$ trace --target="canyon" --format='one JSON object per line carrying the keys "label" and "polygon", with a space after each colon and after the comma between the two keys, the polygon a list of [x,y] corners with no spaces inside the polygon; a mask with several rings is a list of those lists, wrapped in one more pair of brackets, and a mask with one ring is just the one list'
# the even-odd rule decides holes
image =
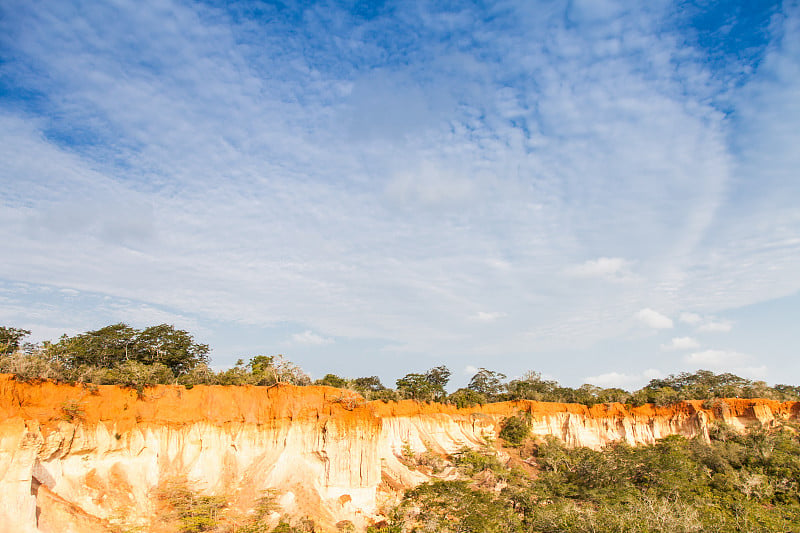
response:
{"label": "canyon", "polygon": [[[693,400],[665,407],[600,404],[593,406],[526,401],[504,402],[464,408],[434,403],[366,401],[354,392],[329,387],[280,385],[269,387],[241,386],[154,386],[140,390],[115,386],[20,382],[10,375],[0,375],[0,529],[5,532],[62,532],[89,533],[114,530],[175,531],[158,518],[164,509],[157,490],[170,480],[180,479],[202,494],[225,496],[228,508],[246,513],[266,491],[273,491],[279,508],[274,517],[312,518],[320,531],[337,531],[336,524],[349,520],[359,531],[382,520],[382,508],[396,501],[404,490],[431,479],[434,473],[409,464],[408,457],[428,453],[444,456],[466,448],[477,449],[497,440],[503,419],[521,413],[530,414],[533,437],[555,437],[570,446],[600,447],[618,440],[633,445],[649,444],[672,434],[708,439],[709,428],[719,419],[741,432],[750,424],[768,424],[800,417],[800,403],[753,399],[728,399],[713,405]],[[446,469],[435,476],[454,475]]]}

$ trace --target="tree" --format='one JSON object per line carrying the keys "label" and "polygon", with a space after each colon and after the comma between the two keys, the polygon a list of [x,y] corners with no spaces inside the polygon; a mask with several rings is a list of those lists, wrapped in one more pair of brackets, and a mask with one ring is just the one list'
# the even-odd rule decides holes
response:
{"label": "tree", "polygon": [[444,366],[439,366],[431,369],[424,374],[414,373],[408,374],[396,381],[396,385],[399,392],[406,397],[420,401],[425,401],[442,400],[446,395],[445,386],[448,382],[451,371]]}
{"label": "tree", "polygon": [[0,355],[5,354],[10,354],[16,352],[20,347],[20,341],[32,333],[28,330],[16,328],[0,326]]}
{"label": "tree", "polygon": [[282,354],[279,354],[275,359],[273,364],[276,380],[279,383],[287,383],[300,386],[310,385],[310,378],[300,367],[290,361],[286,360]]}
{"label": "tree", "polygon": [[316,381],[314,385],[320,385],[333,387],[338,388],[347,388],[348,380],[337,375],[329,373],[322,378]]}
{"label": "tree", "polygon": [[754,382],[730,373],[716,374],[707,370],[699,370],[694,373],[684,372],[661,379],[652,379],[647,386],[636,392],[648,397],[656,396],[659,391],[668,389],[674,391],[678,399],[709,399],[717,397],[733,397],[780,396],[780,393],[767,387],[763,382]]}
{"label": "tree", "polygon": [[504,387],[502,380],[506,379],[505,375],[501,373],[488,370],[484,368],[480,368],[478,372],[472,378],[467,388],[482,394],[488,398],[492,399],[500,394]]}
{"label": "tree", "polygon": [[427,380],[435,389],[435,398],[437,401],[443,399],[446,395],[445,388],[451,375],[451,371],[444,365],[440,365],[429,370],[425,375]]}
{"label": "tree", "polygon": [[353,381],[353,385],[356,390],[361,393],[381,391],[387,389],[381,382],[378,376],[371,376],[369,377],[361,377],[357,378]]}
{"label": "tree", "polygon": [[71,337],[63,335],[56,344],[47,344],[45,349],[57,359],[62,360],[70,366],[74,368],[85,365],[103,368],[110,368],[129,359],[136,359],[136,338],[138,331],[123,323],[117,323],[94,331],[90,331]]}
{"label": "tree", "polygon": [[45,343],[45,351],[51,359],[63,361],[73,369],[85,366],[100,368],[112,368],[128,361],[134,361],[145,364],[163,364],[176,376],[183,375],[199,364],[208,364],[209,345],[196,343],[189,333],[166,324],[150,327],[140,331],[121,322],[71,337],[63,335],[56,344]]}
{"label": "tree", "polygon": [[422,401],[430,401],[434,399],[436,394],[436,388],[426,379],[426,375],[417,373],[411,373],[395,381],[398,392],[406,398]]}
{"label": "tree", "polygon": [[209,345],[196,343],[191,335],[186,331],[177,329],[172,325],[162,324],[147,328],[137,335],[135,339],[137,350],[138,361],[148,364],[160,363],[169,367],[176,376],[182,375],[201,363],[207,364],[209,359]]}
{"label": "tree", "polygon": [[482,405],[488,402],[487,401],[486,397],[482,394],[473,390],[465,388],[461,388],[456,391],[447,397],[447,402],[455,405],[459,408],[471,407],[475,405]]}
{"label": "tree", "polygon": [[503,439],[511,446],[517,447],[521,445],[524,439],[530,436],[531,426],[531,417],[530,413],[520,413],[520,414],[505,418],[502,423],[501,431],[499,433],[499,437]]}
{"label": "tree", "polygon": [[410,530],[424,532],[451,532],[494,533],[520,531],[521,524],[518,517],[502,498],[487,491],[473,489],[467,481],[435,481],[419,485],[405,494],[400,510]]}
{"label": "tree", "polygon": [[508,392],[507,398],[510,400],[518,400],[522,399],[540,401],[556,401],[560,400],[556,392],[559,388],[558,382],[553,380],[544,380],[539,372],[533,371],[528,371],[523,375],[521,379],[511,381],[507,386]]}
{"label": "tree", "polygon": [[256,376],[263,376],[274,371],[274,357],[272,356],[257,355],[250,359],[248,365],[250,368],[252,374]]}
{"label": "tree", "polygon": [[620,388],[607,388],[601,390],[597,395],[597,401],[600,403],[615,403],[613,402],[625,403],[629,401],[631,394]]}

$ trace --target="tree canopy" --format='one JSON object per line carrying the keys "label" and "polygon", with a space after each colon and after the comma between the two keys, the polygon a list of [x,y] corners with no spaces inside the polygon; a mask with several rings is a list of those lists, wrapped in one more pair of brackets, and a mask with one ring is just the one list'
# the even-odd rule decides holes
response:
{"label": "tree canopy", "polygon": [[413,373],[408,374],[396,381],[397,391],[406,398],[422,401],[436,401],[444,399],[447,393],[445,387],[449,380],[451,373],[447,367],[442,365],[428,370],[425,374]]}
{"label": "tree canopy", "polygon": [[84,365],[102,368],[111,368],[129,360],[145,364],[162,364],[171,370],[175,376],[183,375],[199,364],[208,364],[209,345],[196,343],[191,334],[172,325],[164,324],[149,327],[143,330],[138,330],[123,323],[118,323],[71,337],[63,335],[56,344],[46,344],[45,348],[53,357],[61,359],[70,367],[79,367]]}
{"label": "tree canopy", "polygon": [[31,334],[31,331],[18,328],[0,326],[0,354],[9,354],[13,353],[19,349],[22,339]]}
{"label": "tree canopy", "polygon": [[[241,385],[308,384],[312,382],[302,369],[282,356],[255,355],[248,360],[240,359],[234,367],[216,372],[209,368],[209,346],[196,341],[190,333],[167,324],[154,325],[140,330],[122,322],[72,336],[64,335],[56,342],[45,342],[41,345],[21,342],[31,331],[14,327],[0,326],[0,372],[14,374],[24,379],[47,379],[104,384],[114,383],[135,386],[161,383]],[[800,400],[800,386],[781,384],[772,386],[728,373],[716,374],[707,370],[685,372],[651,380],[644,388],[631,392],[618,388],[603,388],[588,383],[576,388],[563,386],[535,371],[526,372],[520,377],[508,381],[502,372],[481,368],[473,375],[467,386],[448,394],[446,388],[451,376],[450,369],[441,364],[423,373],[409,373],[396,380],[396,389],[385,388],[378,376],[348,377],[329,372],[315,383],[356,391],[369,400],[393,401],[404,398],[422,401],[438,401],[465,407],[497,401],[529,400],[584,404],[611,403],[667,405],[692,399],[711,400],[729,397]]]}

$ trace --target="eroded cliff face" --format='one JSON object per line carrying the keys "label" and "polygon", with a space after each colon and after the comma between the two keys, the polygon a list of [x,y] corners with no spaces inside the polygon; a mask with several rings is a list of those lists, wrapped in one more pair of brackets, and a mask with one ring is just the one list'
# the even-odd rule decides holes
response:
{"label": "eroded cliff face", "polygon": [[697,401],[666,408],[646,406],[627,410],[620,404],[592,406],[531,402],[507,402],[466,409],[437,404],[365,402],[358,395],[330,387],[240,387],[198,386],[188,391],[184,387],[157,386],[143,392],[112,386],[90,388],[49,383],[25,384],[0,374],[0,528],[10,532],[107,532],[112,525],[141,526],[148,531],[168,530],[159,521],[158,489],[171,479],[184,479],[195,489],[207,494],[224,495],[231,507],[245,512],[266,489],[277,489],[283,513],[297,517],[310,516],[325,530],[335,530],[334,523],[348,519],[360,529],[379,518],[379,504],[400,490],[430,479],[424,473],[406,467],[401,457],[411,452],[451,453],[466,447],[475,448],[496,437],[502,419],[522,411],[531,413],[534,436],[552,435],[573,446],[599,447],[616,440],[641,445],[671,434],[707,437],[710,421],[719,416],[739,430],[754,422],[769,423],[776,417],[797,418],[800,404],[757,400],[727,400],[725,412],[704,410]]}

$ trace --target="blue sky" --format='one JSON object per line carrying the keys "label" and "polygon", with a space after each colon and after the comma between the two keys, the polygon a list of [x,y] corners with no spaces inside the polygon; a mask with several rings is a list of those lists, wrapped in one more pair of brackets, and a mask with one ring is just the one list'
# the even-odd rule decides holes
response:
{"label": "blue sky", "polygon": [[139,327],[165,322],[187,329],[213,347],[213,363],[220,368],[257,353],[283,353],[312,374],[379,375],[388,385],[405,373],[446,363],[454,372],[453,386],[464,384],[477,366],[516,376],[531,368],[567,384],[639,387],[653,377],[701,367],[774,382],[800,384],[800,208],[800,9],[797,2],[619,2],[608,0],[470,2],[293,2],[57,1],[6,0],[0,6],[0,243],[0,323],[31,329],[39,341],[123,321]]}

